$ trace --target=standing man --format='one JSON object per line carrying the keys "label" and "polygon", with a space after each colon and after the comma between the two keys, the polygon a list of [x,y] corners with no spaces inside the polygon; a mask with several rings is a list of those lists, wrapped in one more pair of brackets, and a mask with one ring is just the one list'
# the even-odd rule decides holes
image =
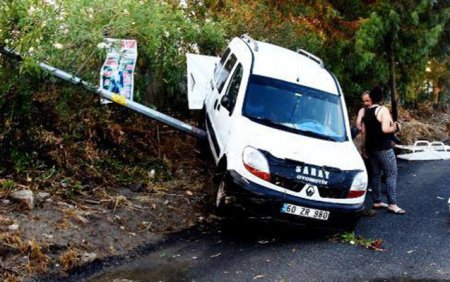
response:
{"label": "standing man", "polygon": [[359,132],[363,131],[362,130],[362,121],[366,109],[372,106],[372,101],[370,98],[369,94],[370,92],[368,90],[362,93],[361,97],[363,104],[363,108],[360,109],[357,116],[356,122],[356,126]]}
{"label": "standing man", "polygon": [[[367,109],[372,106],[372,100],[371,100],[369,95],[369,91],[367,90],[361,94],[361,98],[363,105],[363,107],[359,110],[356,121],[356,126],[358,130],[358,132],[362,135],[364,135],[362,122],[366,109]],[[361,142],[359,148],[359,150],[363,158],[364,163],[366,167],[368,174],[369,183],[370,183],[371,177],[368,160],[366,155],[365,155],[363,150],[364,146],[363,142],[365,142],[359,138],[357,142]],[[364,210],[362,215],[365,216],[371,217],[376,215],[376,211],[372,208],[370,208],[366,207]]]}

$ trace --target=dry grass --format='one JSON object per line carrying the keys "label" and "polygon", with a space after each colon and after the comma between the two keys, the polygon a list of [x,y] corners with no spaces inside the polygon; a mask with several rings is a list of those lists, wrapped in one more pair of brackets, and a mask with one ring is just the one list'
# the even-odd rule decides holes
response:
{"label": "dry grass", "polygon": [[28,267],[29,271],[30,274],[37,273],[41,274],[45,274],[47,271],[48,266],[49,258],[43,253],[41,245],[34,239],[28,241],[28,247],[27,251],[29,259]]}
{"label": "dry grass", "polygon": [[434,111],[431,104],[420,104],[416,110],[406,110],[402,109],[400,112],[400,119],[404,121],[402,125],[402,131],[399,135],[403,144],[413,144],[416,140],[444,141],[449,139],[450,127],[450,114],[440,111]]}
{"label": "dry grass", "polygon": [[0,267],[0,281],[7,282],[21,282],[23,279],[18,276],[17,274],[9,272],[3,272],[3,271]]}
{"label": "dry grass", "polygon": [[59,259],[62,267],[63,271],[67,272],[77,265],[79,256],[79,252],[77,249],[73,248],[69,248],[63,253],[61,255]]}
{"label": "dry grass", "polygon": [[123,195],[119,195],[117,196],[107,196],[108,199],[104,201],[106,205],[109,209],[113,210],[113,212],[114,214],[117,209],[117,208],[128,207],[132,206],[131,202],[124,196]]}
{"label": "dry grass", "polygon": [[0,247],[5,248],[12,252],[20,253],[25,254],[27,250],[27,244],[23,242],[22,238],[21,238],[20,234],[16,233],[12,233],[14,234],[3,232],[5,233],[0,233]]}
{"label": "dry grass", "polygon": [[[12,234],[6,233],[2,233],[0,236],[0,248],[2,249],[3,255],[7,256],[21,254],[19,255],[27,257],[28,261],[27,263],[18,267],[18,269],[24,270],[28,275],[32,275],[36,273],[41,274],[45,274],[48,268],[49,258],[44,254],[43,249],[46,249],[48,247],[42,247],[36,239],[29,240],[26,244],[19,233]],[[7,275],[6,277],[2,277],[3,281],[7,279],[13,279],[10,281],[15,281],[14,279],[18,276],[10,273],[12,275]]]}
{"label": "dry grass", "polygon": [[9,217],[4,215],[0,213],[0,226],[10,225],[14,223],[14,220]]}
{"label": "dry grass", "polygon": [[70,223],[69,222],[66,218],[61,218],[63,219],[58,220],[55,225],[56,229],[65,230],[66,230],[70,227]]}
{"label": "dry grass", "polygon": [[441,141],[448,139],[448,135],[442,128],[415,120],[411,120],[410,122],[406,122],[403,124],[402,133],[398,136],[400,136],[404,144],[413,144],[417,140]]}

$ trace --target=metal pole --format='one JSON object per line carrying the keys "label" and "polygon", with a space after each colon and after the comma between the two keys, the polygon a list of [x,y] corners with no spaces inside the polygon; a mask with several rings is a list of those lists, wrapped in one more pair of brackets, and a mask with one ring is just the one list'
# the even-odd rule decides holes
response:
{"label": "metal pole", "polygon": [[[44,70],[59,78],[76,85],[80,85],[89,91],[99,94],[102,97],[140,113],[146,116],[161,122],[181,131],[201,139],[206,139],[206,132],[203,130],[169,116],[126,98],[125,97],[107,90],[100,88],[71,74],[44,63],[39,63],[39,66]],[[20,55],[9,48],[5,47],[3,48],[6,53],[20,57]]]}

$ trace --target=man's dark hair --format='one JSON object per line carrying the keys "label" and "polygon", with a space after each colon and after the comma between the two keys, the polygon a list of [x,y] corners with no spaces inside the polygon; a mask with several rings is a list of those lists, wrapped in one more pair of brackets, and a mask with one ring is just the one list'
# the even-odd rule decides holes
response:
{"label": "man's dark hair", "polygon": [[371,99],[374,104],[380,103],[383,99],[383,91],[381,87],[377,85],[378,86],[374,86],[370,92],[369,95]]}

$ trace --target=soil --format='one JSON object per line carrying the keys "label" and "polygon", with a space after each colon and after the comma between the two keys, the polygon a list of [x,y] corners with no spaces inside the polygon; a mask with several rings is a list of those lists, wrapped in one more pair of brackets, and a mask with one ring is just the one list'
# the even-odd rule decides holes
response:
{"label": "soil", "polygon": [[[134,182],[124,186],[110,187],[103,185],[78,192],[69,198],[53,189],[48,195],[41,195],[39,190],[34,189],[35,205],[30,211],[25,204],[12,200],[9,193],[0,193],[0,276],[2,281],[20,281],[43,277],[63,277],[69,275],[73,269],[96,260],[101,260],[107,257],[124,255],[136,248],[157,241],[166,234],[183,230],[199,223],[214,220],[211,209],[213,163],[198,154],[195,139],[171,130],[166,134],[160,134],[161,149],[160,153],[170,164],[170,178],[143,183],[138,179]],[[34,180],[28,179],[29,185],[16,184],[15,190],[28,189]]]}
{"label": "soil", "polygon": [[[171,165],[167,169],[171,171],[169,178],[151,180],[155,171],[149,171],[149,182],[138,179],[126,185],[102,185],[78,191],[70,197],[51,189],[43,190],[42,184],[33,190],[36,202],[34,208],[30,210],[25,205],[10,199],[10,190],[0,193],[0,277],[4,281],[19,281],[45,276],[63,277],[70,274],[73,269],[82,265],[111,256],[123,255],[140,246],[157,241],[167,234],[185,229],[202,222],[214,220],[215,217],[211,211],[213,190],[212,177],[214,166],[211,160],[206,159],[197,152],[195,139],[167,129],[163,134],[158,133],[159,151],[158,155]],[[443,141],[449,138],[450,114],[429,110],[427,115],[423,109],[416,112],[401,111],[400,116],[404,120],[401,138],[407,144],[416,139],[439,140]],[[14,190],[29,189],[35,180],[17,180]],[[48,195],[38,195],[43,191],[49,191]],[[4,187],[6,179],[0,179]]]}

